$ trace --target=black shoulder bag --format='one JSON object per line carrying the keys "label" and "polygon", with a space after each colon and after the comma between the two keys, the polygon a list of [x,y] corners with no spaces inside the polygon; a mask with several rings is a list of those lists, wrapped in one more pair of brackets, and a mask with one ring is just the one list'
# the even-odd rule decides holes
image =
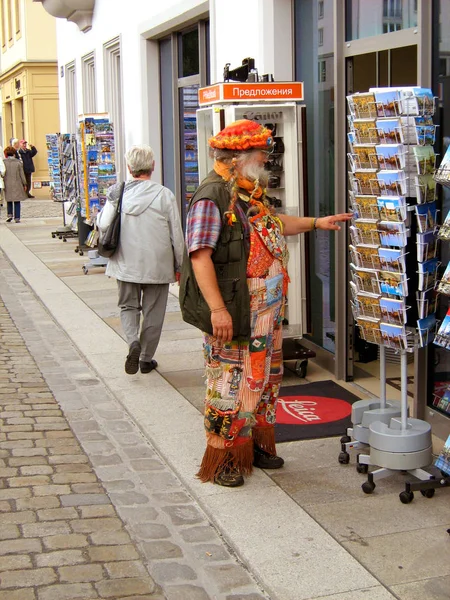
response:
{"label": "black shoulder bag", "polygon": [[119,198],[117,206],[116,212],[111,223],[101,236],[98,245],[98,251],[99,255],[104,257],[109,258],[114,254],[118,247],[120,238],[121,216],[121,207],[125,184],[125,181],[121,185]]}

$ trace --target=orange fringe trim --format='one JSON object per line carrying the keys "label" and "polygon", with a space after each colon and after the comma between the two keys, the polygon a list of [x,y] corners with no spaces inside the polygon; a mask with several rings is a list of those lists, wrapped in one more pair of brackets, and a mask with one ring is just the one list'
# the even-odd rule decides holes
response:
{"label": "orange fringe trim", "polygon": [[258,427],[259,426],[254,427],[252,431],[253,438],[255,445],[272,455],[277,456],[275,441],[275,437],[274,426],[270,426]]}
{"label": "orange fringe trim", "polygon": [[222,449],[216,448],[208,444],[205,451],[199,471],[196,476],[204,483],[209,481],[214,482],[215,475],[220,472],[226,467],[231,466],[237,469],[243,475],[247,475],[251,474],[253,466],[253,441],[250,437],[248,442],[235,447]]}

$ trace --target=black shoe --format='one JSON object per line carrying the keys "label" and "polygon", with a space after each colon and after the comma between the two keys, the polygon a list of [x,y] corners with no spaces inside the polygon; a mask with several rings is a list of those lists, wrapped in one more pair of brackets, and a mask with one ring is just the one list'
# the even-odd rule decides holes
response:
{"label": "black shoe", "polygon": [[255,445],[254,448],[254,456],[253,465],[258,468],[265,469],[277,469],[281,468],[284,464],[284,459],[276,455],[272,455],[265,451]]}
{"label": "black shoe", "polygon": [[8,223],[12,222],[13,218],[14,217],[10,216],[6,219],[7,224]]}
{"label": "black shoe", "polygon": [[148,373],[157,368],[158,364],[157,361],[152,359],[150,362],[142,361],[140,361],[140,369],[141,373],[145,374]]}
{"label": "black shoe", "polygon": [[128,374],[137,374],[139,367],[139,359],[141,351],[141,346],[139,341],[134,341],[130,346],[129,353],[126,359],[125,366],[125,372]]}
{"label": "black shoe", "polygon": [[35,198],[35,196],[29,194],[28,197],[29,198]]}
{"label": "black shoe", "polygon": [[215,475],[214,479],[214,483],[226,487],[241,487],[244,483],[244,479],[237,469],[228,467]]}

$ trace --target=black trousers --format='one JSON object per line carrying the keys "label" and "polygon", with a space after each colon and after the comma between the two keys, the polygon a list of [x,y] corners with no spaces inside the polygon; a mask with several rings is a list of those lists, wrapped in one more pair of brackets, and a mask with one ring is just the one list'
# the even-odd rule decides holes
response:
{"label": "black trousers", "polygon": [[27,190],[26,191],[29,198],[31,196],[32,178],[32,173],[25,173],[26,182],[27,186]]}

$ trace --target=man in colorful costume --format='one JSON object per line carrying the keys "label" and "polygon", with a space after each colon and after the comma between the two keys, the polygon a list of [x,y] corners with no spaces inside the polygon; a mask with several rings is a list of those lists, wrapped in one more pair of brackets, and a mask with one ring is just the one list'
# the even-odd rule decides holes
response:
{"label": "man in colorful costume", "polygon": [[318,218],[298,217],[275,214],[265,196],[268,173],[264,166],[274,146],[272,131],[253,121],[241,120],[231,124],[209,140],[215,161],[213,170],[200,185],[190,202],[186,226],[187,253],[181,275],[180,304],[184,320],[204,331],[204,350],[206,369],[205,423],[207,446],[198,475],[203,482],[210,481],[229,487],[237,487],[244,483],[243,475],[250,474],[253,466],[274,470],[283,466],[284,460],[276,454],[274,429],[277,400],[283,372],[282,351],[282,328],[289,277],[287,272],[288,252],[285,237],[317,229],[338,230],[337,222],[350,220],[351,214],[344,214]]}

